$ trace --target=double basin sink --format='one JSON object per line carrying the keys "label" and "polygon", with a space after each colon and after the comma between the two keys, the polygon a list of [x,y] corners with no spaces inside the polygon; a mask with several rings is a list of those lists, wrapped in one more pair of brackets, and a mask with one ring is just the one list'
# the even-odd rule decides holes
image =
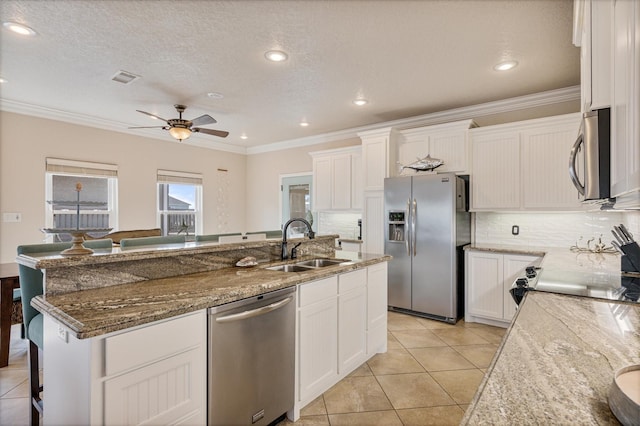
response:
{"label": "double basin sink", "polygon": [[314,269],[344,264],[351,261],[347,259],[335,259],[319,258],[299,262],[292,264],[279,265],[265,268],[265,269],[269,270],[285,272],[305,272]]}

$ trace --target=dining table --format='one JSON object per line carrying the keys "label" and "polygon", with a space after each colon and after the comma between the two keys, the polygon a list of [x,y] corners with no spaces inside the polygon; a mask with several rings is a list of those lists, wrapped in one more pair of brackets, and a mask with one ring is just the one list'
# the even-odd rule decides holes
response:
{"label": "dining table", "polygon": [[19,269],[17,263],[1,263],[0,266],[0,368],[8,366],[9,356],[9,348],[11,328],[13,304],[13,290],[19,287]]}

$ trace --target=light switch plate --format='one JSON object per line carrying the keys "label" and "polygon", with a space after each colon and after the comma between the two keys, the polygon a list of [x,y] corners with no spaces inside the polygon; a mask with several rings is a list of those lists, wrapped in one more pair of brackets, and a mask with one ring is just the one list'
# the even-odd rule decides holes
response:
{"label": "light switch plate", "polygon": [[21,213],[15,212],[6,212],[8,213],[3,213],[3,222],[21,222]]}

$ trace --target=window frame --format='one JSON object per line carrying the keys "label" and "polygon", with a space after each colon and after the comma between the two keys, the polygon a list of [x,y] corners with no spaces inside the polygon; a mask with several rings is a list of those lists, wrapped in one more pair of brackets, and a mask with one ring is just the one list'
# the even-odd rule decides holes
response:
{"label": "window frame", "polygon": [[[202,174],[185,172],[162,170],[157,170],[156,195],[156,224],[162,231],[162,235],[175,235],[169,234],[169,230],[164,228],[163,219],[163,215],[182,214],[195,214],[195,224],[193,234],[186,233],[188,236],[195,235],[201,235],[203,232],[203,179]],[[194,210],[169,210],[167,201],[164,211],[160,209],[161,203],[161,185],[190,185],[194,187],[195,191],[195,200]]]}

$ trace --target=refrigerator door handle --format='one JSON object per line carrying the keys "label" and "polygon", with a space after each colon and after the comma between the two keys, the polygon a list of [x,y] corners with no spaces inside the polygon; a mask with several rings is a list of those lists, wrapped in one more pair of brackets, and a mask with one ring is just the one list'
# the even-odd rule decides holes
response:
{"label": "refrigerator door handle", "polygon": [[[410,244],[409,239],[410,241],[410,231],[409,229],[405,229],[405,234],[404,236],[407,253],[408,257],[409,256],[411,255]],[[407,202],[407,206],[406,213],[408,217],[410,210],[410,208],[411,200],[412,199],[408,198]],[[409,225],[409,220],[404,221],[407,225],[407,227],[411,225]]]}
{"label": "refrigerator door handle", "polygon": [[417,243],[416,226],[417,204],[417,200],[414,198],[413,202],[411,218],[412,224],[411,228],[412,238],[413,254],[415,257],[417,253],[417,249],[416,247]]}

